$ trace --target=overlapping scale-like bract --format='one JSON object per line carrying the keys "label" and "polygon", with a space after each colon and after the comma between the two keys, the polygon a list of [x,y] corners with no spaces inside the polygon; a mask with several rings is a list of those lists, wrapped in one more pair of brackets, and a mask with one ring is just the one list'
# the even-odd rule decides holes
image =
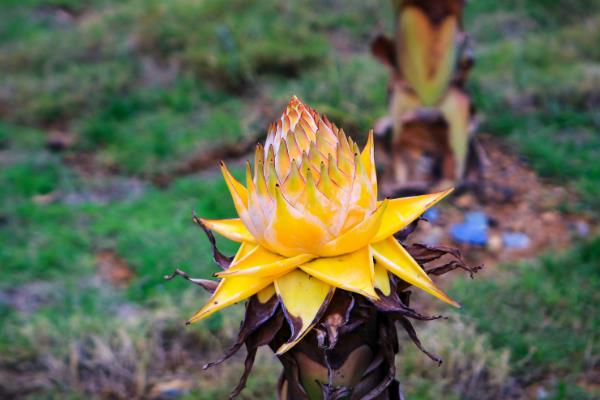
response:
{"label": "overlapping scale-like bract", "polygon": [[[253,177],[247,176],[248,196],[247,211],[241,215],[241,219],[262,246],[272,251],[289,257],[306,253],[320,255],[325,245],[362,222],[377,210],[376,185],[371,184],[375,173],[370,154],[362,156],[358,146],[330,121],[319,116],[314,110],[293,98],[279,120],[270,126],[264,146],[258,146],[255,157]],[[367,150],[372,151],[371,143]]]}
{"label": "overlapping scale-like bract", "polygon": [[319,320],[336,290],[353,292],[377,302],[380,294],[389,292],[389,284],[384,283],[388,272],[451,304],[457,304],[440,290],[394,238],[393,234],[407,226],[431,206],[447,195],[450,191],[399,199],[378,201],[372,134],[362,151],[344,132],[293,96],[280,119],[270,126],[265,144],[257,146],[253,166],[246,164],[246,186],[233,177],[223,163],[222,170],[240,219],[202,220],[204,226],[242,244],[228,269],[216,274],[221,280],[211,299],[190,321],[195,322],[227,306],[256,294],[263,300],[277,296],[290,326],[291,337],[277,352],[282,353],[293,347]]}

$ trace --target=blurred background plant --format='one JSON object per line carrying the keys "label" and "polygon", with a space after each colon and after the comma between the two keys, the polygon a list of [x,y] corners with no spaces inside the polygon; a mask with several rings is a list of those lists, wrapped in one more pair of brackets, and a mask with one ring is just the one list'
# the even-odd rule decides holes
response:
{"label": "blurred background plant", "polygon": [[[380,31],[393,32],[392,9],[386,0],[306,1],[127,0],[5,0],[0,7],[0,375],[0,398],[224,398],[242,373],[241,359],[204,373],[201,365],[219,356],[232,340],[243,310],[215,316],[185,331],[180,325],[206,298],[183,282],[163,282],[162,276],[179,266],[199,277],[215,272],[206,243],[191,223],[191,209],[210,218],[226,218],[234,213],[224,184],[212,166],[219,157],[246,160],[245,143],[253,143],[293,93],[299,95],[358,140],[386,110],[387,70],[368,54],[370,39]],[[488,268],[475,283],[458,281],[446,287],[465,307],[450,314],[451,321],[418,326],[424,345],[446,358],[441,369],[408,345],[396,359],[406,398],[504,399],[508,398],[597,399],[600,379],[600,319],[596,310],[600,291],[600,243],[596,227],[600,202],[600,116],[598,112],[600,79],[600,3],[596,0],[477,0],[466,4],[463,19],[473,40],[477,61],[467,86],[482,118],[482,137],[499,147],[497,180],[526,186],[525,201],[479,204],[465,196],[439,211],[438,222],[480,207],[490,215],[490,239],[481,254]],[[263,399],[272,396],[279,371],[269,354],[260,353],[244,399]],[[501,250],[491,234],[508,219],[521,223],[534,242],[525,254]],[[426,237],[440,233],[431,216]],[[234,248],[221,238],[218,244],[230,253]]]}
{"label": "blurred background plant", "polygon": [[465,89],[466,78],[473,63],[469,37],[462,31],[464,0],[429,1],[425,0],[394,0],[395,31],[393,38],[382,35],[376,36],[371,45],[371,53],[390,70],[389,87],[389,114],[377,122],[378,151],[382,159],[382,184],[384,192],[390,194],[396,191],[428,191],[432,186],[445,187],[462,183],[467,174],[476,179],[482,175],[483,162],[481,152],[473,137],[476,127],[473,108],[468,94]]}

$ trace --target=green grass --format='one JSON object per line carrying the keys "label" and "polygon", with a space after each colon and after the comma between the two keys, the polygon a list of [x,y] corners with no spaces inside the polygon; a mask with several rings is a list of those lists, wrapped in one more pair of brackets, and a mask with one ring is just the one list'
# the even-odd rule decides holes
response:
{"label": "green grass", "polygon": [[[565,210],[585,213],[597,219],[600,172],[596,161],[600,155],[600,139],[596,133],[600,127],[597,109],[598,57],[596,42],[600,36],[598,25],[598,2],[561,2],[520,1],[508,9],[504,3],[479,2],[469,9],[467,21],[479,29],[473,33],[479,38],[476,67],[470,85],[475,101],[484,118],[481,130],[500,136],[513,143],[537,172],[554,182],[559,182],[578,195],[578,203],[564,205]],[[463,317],[488,337],[492,348],[509,351],[511,372],[521,386],[527,387],[538,380],[551,399],[592,399],[598,394],[587,391],[579,379],[594,368],[600,322],[593,309],[598,300],[598,250],[600,242],[592,238],[563,254],[547,254],[534,261],[501,267],[502,273],[494,278],[460,281],[451,289],[464,305]]]}
{"label": "green grass", "polygon": [[600,127],[597,86],[600,81],[598,65],[600,60],[596,44],[600,38],[598,16],[591,15],[581,23],[555,29],[551,33],[541,30],[534,31],[528,35],[515,37],[508,40],[481,45],[471,84],[474,99],[485,119],[481,130],[506,137],[517,146],[536,170],[542,175],[562,182],[581,195],[580,203],[569,205],[570,210],[585,211],[597,216],[599,192],[597,183],[600,178],[600,169],[595,161],[600,155],[600,139],[596,133]]}
{"label": "green grass", "polygon": [[99,2],[89,9],[81,4],[81,12],[63,25],[46,24],[36,25],[34,12],[54,11],[48,2],[6,6],[9,14],[0,18],[12,23],[16,18],[29,19],[30,33],[26,35],[7,29],[3,36],[7,39],[0,47],[0,118],[10,122],[45,128],[50,126],[75,131],[80,136],[75,148],[98,152],[100,161],[128,173],[154,173],[182,160],[212,142],[221,147],[244,136],[256,135],[255,128],[246,123],[253,113],[235,98],[243,94],[250,105],[256,80],[263,76],[297,75],[318,66],[327,54],[327,41],[313,29],[317,13],[298,5],[268,1],[234,2],[177,0],[173,1],[157,1]]}
{"label": "green grass", "polygon": [[510,38],[520,37],[533,32],[545,32],[552,36],[556,30],[566,25],[578,24],[583,19],[597,12],[600,8],[600,3],[595,0],[509,0],[504,2],[484,1],[473,2],[465,9],[465,18],[467,26],[476,39],[482,39],[488,41],[500,41]]}
{"label": "green grass", "polygon": [[114,99],[101,111],[81,122],[79,128],[82,133],[82,148],[96,153],[100,162],[104,165],[114,167],[129,173],[150,173],[167,171],[178,163],[182,163],[191,158],[194,154],[224,145],[230,145],[241,139],[257,135],[253,122],[245,113],[249,111],[249,107],[239,100],[222,92],[209,89],[190,79],[181,79],[168,88],[160,89],[147,89]]}
{"label": "green grass", "polygon": [[375,117],[385,114],[386,110],[385,105],[387,82],[387,71],[372,58],[365,55],[356,55],[340,59],[331,56],[322,68],[305,74],[299,79],[285,82],[272,80],[270,83],[274,96],[283,100],[291,93],[295,93],[314,108],[325,114],[340,127],[354,136],[366,135],[373,126]]}
{"label": "green grass", "polygon": [[[5,276],[0,283],[0,324],[3,328],[0,343],[1,362],[6,373],[17,373],[25,361],[31,364],[23,373],[43,375],[41,391],[52,398],[61,398],[72,391],[73,398],[81,398],[81,393],[68,383],[73,377],[68,364],[75,351],[92,359],[81,362],[81,369],[89,362],[100,368],[117,368],[121,365],[156,379],[170,372],[164,367],[151,368],[152,363],[159,365],[164,358],[161,335],[174,336],[169,341],[183,345],[193,343],[189,350],[215,359],[233,337],[241,309],[231,313],[237,317],[225,320],[221,314],[184,331],[183,323],[207,299],[202,290],[182,280],[164,281],[163,277],[178,266],[196,276],[208,277],[215,269],[208,243],[201,230],[191,222],[191,210],[210,218],[230,216],[234,211],[225,185],[219,176],[191,177],[177,180],[167,191],[144,185],[141,195],[108,202],[94,199],[94,193],[115,183],[118,178],[107,179],[101,182],[87,181],[69,171],[56,156],[37,150],[34,159],[14,160],[0,172],[3,194],[1,199],[3,223],[0,227],[0,258]],[[114,251],[134,273],[134,280],[124,289],[116,288],[96,277],[95,252],[106,249]],[[81,377],[82,385],[105,385],[107,390],[116,389],[121,383],[126,387],[134,386],[126,375],[117,373],[109,382],[95,382],[97,375]],[[228,371],[228,385],[214,389],[216,399],[234,383],[240,370]],[[29,139],[10,144],[15,155],[29,147]],[[231,254],[236,247],[218,237],[222,250]],[[38,195],[55,195],[56,199],[48,204],[38,202]],[[190,369],[200,367],[190,361]],[[263,364],[263,368],[273,368],[270,364]],[[106,360],[108,350],[112,355]]]}
{"label": "green grass", "polygon": [[[29,398],[83,398],[103,390],[136,386],[126,373],[110,375],[110,385],[85,372],[85,365],[133,371],[149,380],[147,386],[181,376],[191,377],[198,387],[183,398],[224,398],[242,371],[240,358],[217,370],[200,373],[197,368],[208,359],[216,358],[233,336],[241,315],[240,306],[186,330],[180,324],[204,303],[205,293],[181,280],[163,281],[162,276],[179,266],[195,276],[208,277],[215,269],[206,239],[190,218],[192,209],[206,217],[230,217],[234,211],[222,179],[212,171],[188,177],[176,177],[168,188],[157,188],[146,177],[169,171],[203,152],[260,134],[293,93],[298,95],[356,137],[367,132],[386,109],[387,71],[366,53],[376,26],[392,30],[389,5],[380,1],[314,1],[295,3],[261,0],[225,2],[219,1],[9,0],[0,5],[0,266],[0,368],[16,386],[30,387],[17,378],[44,377]],[[462,399],[500,398],[540,383],[552,399],[592,399],[578,378],[597,367],[599,321],[593,308],[598,302],[599,240],[591,238],[562,255],[548,254],[526,263],[503,266],[498,277],[457,282],[450,290],[466,306],[459,316],[418,327],[424,343],[447,361],[438,369],[412,347],[406,345],[397,364],[408,398],[425,399],[438,397]],[[484,120],[481,129],[512,142],[538,173],[576,193],[578,204],[564,204],[564,209],[598,217],[600,193],[598,87],[600,80],[600,1],[487,0],[468,2],[465,25],[474,37],[477,62],[468,87]],[[102,250],[113,250],[135,274],[127,288],[115,287],[97,277],[95,255]],[[244,398],[263,399],[273,394],[277,370],[269,353],[261,355]],[[64,153],[53,153],[44,148],[48,130],[65,131],[77,139]],[[81,355],[78,386],[70,368],[75,355]],[[75,159],[90,161],[93,174],[83,172]],[[230,254],[236,246],[221,238],[218,243]]]}
{"label": "green grass", "polygon": [[[165,286],[160,278],[164,273],[177,266],[188,264],[200,275],[207,275],[212,269],[208,244],[202,236],[201,231],[191,223],[191,212],[195,209],[198,214],[207,217],[224,217],[232,214],[233,210],[226,187],[220,178],[191,178],[178,180],[166,192],[147,186],[140,198],[100,205],[93,200],[94,187],[65,172],[54,158],[48,160],[26,161],[1,170],[0,179],[10,196],[2,196],[7,222],[1,227],[3,270],[11,276],[10,280],[3,281],[1,286],[13,285],[37,279],[57,279],[66,276],[90,275],[93,271],[91,257],[94,252],[106,248],[114,250],[125,259],[140,277],[129,290],[139,299],[147,299],[146,291]],[[56,193],[58,201],[48,204],[37,204],[34,195]],[[181,288],[176,282],[169,287]],[[233,249],[224,243],[227,250]]]}
{"label": "green grass", "polygon": [[[500,346],[509,346],[513,351],[514,361],[518,364],[525,359],[520,372],[526,376],[539,374],[550,365],[559,370],[572,369],[577,372],[584,370],[588,361],[586,354],[598,354],[597,335],[600,329],[600,319],[593,309],[599,298],[600,281],[586,278],[597,276],[600,266],[598,262],[600,240],[592,240],[559,257],[547,255],[532,264],[519,265],[514,275],[505,282],[498,283],[491,281],[487,281],[477,286],[470,285],[459,288],[467,294],[467,308],[484,332],[493,332],[495,343]],[[487,313],[481,302],[468,302],[469,298],[481,298],[482,293],[486,297],[494,298],[498,305],[493,316]],[[497,292],[501,284],[502,293]],[[529,316],[523,319],[521,315]]]}
{"label": "green grass", "polygon": [[[559,393],[567,388],[571,394],[579,378],[587,371],[594,368],[600,349],[600,317],[596,311],[596,305],[600,300],[600,237],[585,242],[560,255],[549,253],[535,261],[502,267],[503,272],[498,279],[487,279],[475,281],[457,281],[453,286],[452,291],[459,294],[464,310],[463,315],[489,337],[494,348],[510,349],[512,370],[525,386],[547,376],[556,376],[558,383],[554,389],[558,398],[572,398]],[[561,389],[561,380],[567,385]]]}

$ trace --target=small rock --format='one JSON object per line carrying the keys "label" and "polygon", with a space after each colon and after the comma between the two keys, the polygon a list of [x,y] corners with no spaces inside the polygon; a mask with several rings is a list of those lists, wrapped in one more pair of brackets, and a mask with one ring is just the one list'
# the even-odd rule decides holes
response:
{"label": "small rock", "polygon": [[556,222],[557,221],[561,219],[561,217],[558,213],[551,211],[547,211],[549,212],[544,212],[541,216],[542,221],[546,223]]}
{"label": "small rock", "polygon": [[502,238],[499,234],[495,233],[490,235],[487,245],[487,248],[491,251],[496,253],[500,251],[503,247],[503,242]]}
{"label": "small rock", "polygon": [[465,218],[463,223],[453,224],[450,229],[450,233],[453,240],[459,243],[475,245],[481,246],[485,246],[488,240],[488,236],[487,232],[488,228],[488,219],[486,214],[482,212],[469,212],[465,214]]}
{"label": "small rock", "polygon": [[509,249],[524,249],[530,246],[532,240],[526,234],[519,232],[504,232],[502,235],[502,242],[505,247]]}
{"label": "small rock", "polygon": [[99,276],[105,280],[116,286],[126,286],[133,277],[133,272],[124,260],[111,250],[102,250],[96,254],[96,263]]}
{"label": "small rock", "polygon": [[39,307],[47,306],[57,300],[58,294],[61,293],[62,287],[50,282],[36,281],[15,287],[0,293],[0,302],[5,304],[25,315],[30,314],[38,310]]}
{"label": "small rock", "polygon": [[434,223],[438,220],[439,220],[440,213],[438,208],[436,207],[431,207],[423,213],[423,217],[429,221],[430,223]]}
{"label": "small rock", "polygon": [[51,193],[36,195],[32,196],[31,200],[35,203],[41,205],[46,205],[55,202],[59,197],[58,193],[56,192],[49,192]]}
{"label": "small rock", "polygon": [[489,221],[488,217],[486,213],[481,211],[474,211],[470,212],[467,212],[465,216],[465,221],[471,224],[481,226],[488,226],[488,221]]}
{"label": "small rock", "polygon": [[589,235],[590,231],[590,229],[589,224],[584,221],[575,221],[572,226],[573,230],[574,230],[576,235],[580,237],[585,237]]}
{"label": "small rock", "polygon": [[49,150],[57,152],[65,150],[69,148],[74,144],[75,140],[75,135],[71,133],[60,131],[55,130],[51,131],[46,142],[46,146]]}
{"label": "small rock", "polygon": [[9,296],[3,291],[0,291],[0,309],[1,311],[3,307],[8,307],[11,305]]}
{"label": "small rock", "polygon": [[419,242],[427,245],[434,246],[440,244],[444,236],[444,230],[440,227],[436,226],[430,228],[425,235],[421,238],[419,238]]}
{"label": "small rock", "polygon": [[461,208],[465,208],[467,209],[472,208],[472,207],[475,203],[475,199],[473,195],[469,193],[467,193],[455,199],[455,205]]}
{"label": "small rock", "polygon": [[549,396],[548,392],[543,386],[539,386],[536,391],[536,395],[537,399],[547,399]]}
{"label": "small rock", "polygon": [[190,380],[178,379],[174,379],[172,380],[158,383],[154,385],[149,394],[149,398],[155,400],[166,400],[175,399],[183,396],[191,389],[193,385]]}
{"label": "small rock", "polygon": [[95,182],[77,191],[69,192],[61,196],[61,200],[66,204],[72,205],[76,205],[88,203],[103,204],[108,204],[117,201],[130,201],[135,200],[142,196],[146,189],[144,182],[135,178],[117,178],[99,182]]}

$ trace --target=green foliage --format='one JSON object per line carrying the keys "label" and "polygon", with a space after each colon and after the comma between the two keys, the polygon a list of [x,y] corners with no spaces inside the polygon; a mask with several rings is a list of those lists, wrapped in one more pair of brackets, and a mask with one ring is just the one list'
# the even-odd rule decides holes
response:
{"label": "green foliage", "polygon": [[600,3],[595,0],[509,0],[501,2],[490,0],[481,0],[468,4],[465,10],[466,25],[469,27],[469,31],[477,37],[492,41],[520,37],[533,31],[545,31],[551,33],[562,26],[580,23],[582,19],[594,14],[600,9]]}
{"label": "green foliage", "polygon": [[0,103],[4,103],[10,115],[7,119],[30,124],[52,124],[58,121],[81,117],[84,113],[101,105],[113,96],[118,96],[121,91],[125,90],[134,77],[134,70],[125,62],[107,62],[90,65],[72,65],[59,72],[37,76],[18,74],[9,77],[5,76],[4,87],[9,87],[16,92],[9,98],[0,99]]}
{"label": "green foliage", "polygon": [[[201,179],[183,179],[178,181],[166,192],[151,190],[144,197],[137,201],[114,205],[108,209],[97,210],[97,221],[91,229],[99,238],[94,242],[99,246],[114,248],[132,266],[139,277],[129,288],[129,294],[137,301],[149,300],[159,292],[166,290],[173,293],[190,284],[182,280],[165,283],[161,278],[178,266],[196,276],[207,276],[216,271],[211,255],[210,247],[201,229],[191,222],[192,209],[205,218],[220,218],[232,216],[234,211],[225,185],[218,176],[213,180]],[[223,251],[231,254],[236,247],[222,238],[218,241]]]}
{"label": "green foliage", "polygon": [[[39,149],[43,146],[45,138],[45,133],[41,131],[13,125],[6,123],[0,121],[0,150],[10,150],[12,154],[21,154],[24,152],[33,151]],[[0,165],[9,165],[11,162],[10,158],[5,158],[0,161]]]}
{"label": "green foliage", "polygon": [[99,158],[103,163],[116,166],[128,172],[140,173],[145,172],[156,172],[178,162],[183,162],[201,149],[207,150],[218,146],[234,144],[239,139],[256,134],[248,125],[249,119],[243,114],[247,109],[239,100],[196,85],[188,81],[179,81],[167,90],[147,90],[112,100],[104,110],[84,121],[81,127],[84,142],[81,147],[97,152]]}
{"label": "green foliage", "polygon": [[341,60],[330,57],[323,68],[305,74],[299,79],[289,82],[271,81],[272,89],[276,96],[284,101],[289,97],[289,93],[295,93],[314,108],[319,110],[337,125],[356,136],[365,135],[373,126],[374,117],[385,114],[387,71],[371,57],[365,56],[354,56]]}
{"label": "green foliage", "polygon": [[39,159],[34,161],[19,163],[11,165],[2,172],[3,187],[11,189],[12,195],[30,196],[47,194],[54,190],[59,180],[59,165],[55,159]]}
{"label": "green foliage", "polygon": [[[48,123],[64,118],[77,119],[81,111],[104,106],[118,92],[128,92],[152,86],[152,71],[136,80],[140,73],[151,64],[158,75],[169,63],[174,69],[191,73],[201,82],[212,82],[241,90],[259,74],[297,73],[304,68],[318,64],[327,51],[326,42],[310,28],[315,15],[302,7],[281,2],[274,5],[271,1],[235,2],[177,0],[173,1],[129,2],[107,7],[99,16],[82,18],[70,22],[65,29],[49,29],[41,34],[23,38],[0,48],[0,69],[8,73],[0,85],[14,89],[10,99],[0,97],[0,104],[5,102],[11,106],[6,116],[12,120],[33,123]],[[45,98],[54,98],[58,95],[64,95],[53,108]]]}
{"label": "green foliage", "polygon": [[[454,399],[508,398],[514,384],[511,377],[512,367],[509,363],[509,350],[502,348],[494,348],[487,334],[478,330],[464,318],[454,315],[447,320],[416,323],[415,327],[425,348],[438,355],[445,361],[438,367],[415,346],[407,344],[397,359],[398,376],[402,377],[406,397],[413,399],[449,398]],[[400,341],[409,341],[407,335],[401,333]]]}
{"label": "green foliage", "polygon": [[599,76],[595,67],[599,61],[596,43],[600,40],[600,32],[597,16],[591,16],[588,20],[576,25],[565,27],[552,32],[552,40],[548,40],[548,33],[537,31],[529,35],[480,46],[471,86],[474,100],[485,118],[481,130],[508,137],[527,158],[531,165],[544,176],[559,179],[583,195],[580,204],[570,205],[571,209],[596,214],[599,207],[599,191],[597,183],[600,178],[600,168],[595,161],[600,155],[600,139],[596,133],[600,127],[597,109],[597,87]]}
{"label": "green foliage", "polygon": [[[464,314],[483,332],[487,332],[494,346],[510,349],[513,366],[521,379],[527,382],[549,373],[570,374],[569,382],[593,364],[593,358],[600,350],[597,334],[600,330],[600,318],[595,306],[600,300],[600,237],[577,246],[563,255],[548,254],[541,257],[538,261],[503,267],[503,279],[480,279],[474,284],[470,281],[462,281],[455,284],[452,291],[460,297],[464,307]],[[493,301],[481,301],[481,299],[493,299]]]}
{"label": "green foliage", "polygon": [[[94,193],[101,189],[65,176],[60,177],[60,172],[49,164],[19,164],[2,171],[2,180],[10,195],[5,197],[4,204],[10,206],[6,224],[0,226],[0,235],[3,245],[0,249],[3,261],[3,270],[11,276],[11,280],[2,282],[0,287],[40,279],[57,279],[66,275],[85,275],[93,272],[93,252],[104,248],[113,249],[124,259],[140,278],[130,288],[130,294],[140,301],[145,301],[157,290],[164,290],[165,284],[161,277],[176,267],[188,266],[195,275],[209,275],[214,268],[210,256],[210,248],[201,231],[190,222],[193,208],[200,215],[210,218],[229,216],[233,211],[225,184],[219,179],[184,179],[177,181],[167,192],[145,187],[139,199],[128,199],[108,205],[94,199]],[[47,193],[54,190],[61,200],[51,204],[39,204],[30,199],[31,195]],[[184,286],[182,282],[169,283],[170,291]],[[223,243],[224,250],[233,250],[231,245]],[[188,265],[193,259],[198,264]]]}
{"label": "green foliage", "polygon": [[[13,5],[6,20],[17,17],[31,22],[30,33],[4,32],[9,41],[0,46],[0,117],[4,120],[36,126],[60,125],[79,133],[78,149],[98,152],[98,159],[103,163],[129,173],[154,173],[185,159],[201,148],[226,145],[246,136],[257,134],[248,126],[247,109],[236,97],[247,92],[260,76],[297,75],[324,62],[328,51],[327,41],[315,30],[318,13],[301,5],[259,0],[234,2],[178,0],[164,1],[97,2],[95,6],[98,12],[86,14],[88,2],[62,25],[48,24],[37,25],[25,5]],[[47,7],[51,14],[59,7],[71,9],[71,5],[37,2],[28,7]],[[249,93],[246,101],[250,104],[255,93]]]}
{"label": "green foliage", "polygon": [[[219,1],[202,1],[178,0],[167,2],[151,2],[147,7],[142,7],[136,19],[139,48],[162,59],[174,57],[204,79],[213,79],[235,88],[252,81],[257,74],[273,72],[297,73],[302,67],[317,63],[326,54],[327,46],[321,37],[310,29],[315,15],[309,10],[294,3],[263,1],[235,1],[225,4]],[[288,51],[292,46],[295,51]]]}
{"label": "green foliage", "polygon": [[[0,261],[0,364],[28,366],[37,374],[50,364],[58,374],[53,382],[70,382],[69,363],[74,348],[83,347],[83,354],[93,353],[92,338],[117,353],[118,338],[129,337],[134,368],[148,369],[147,353],[167,343],[190,346],[198,364],[219,355],[239,324],[240,310],[219,314],[186,331],[190,336],[178,337],[182,322],[204,302],[202,291],[179,279],[166,283],[161,277],[177,266],[196,276],[208,277],[215,269],[205,237],[191,221],[191,210],[205,217],[232,217],[233,209],[222,179],[212,170],[194,177],[179,177],[165,190],[131,177],[163,172],[201,151],[239,141],[265,127],[252,118],[260,105],[271,115],[295,93],[356,136],[366,133],[385,111],[387,71],[365,53],[376,25],[392,30],[388,2],[370,0],[289,2],[261,0],[224,2],[216,0],[84,0],[7,0],[0,9]],[[475,39],[476,61],[470,85],[485,131],[509,139],[539,173],[577,190],[583,203],[568,207],[598,216],[600,194],[598,92],[600,54],[599,3],[593,0],[468,1],[466,27]],[[596,238],[558,257],[548,255],[530,263],[502,267],[502,279],[459,282],[450,291],[466,305],[460,319],[419,327],[424,344],[447,359],[439,369],[408,345],[398,366],[409,398],[481,398],[504,392],[510,384],[524,385],[541,376],[553,380],[544,384],[550,399],[584,399],[593,397],[577,384],[576,375],[594,366],[589,354],[597,354],[599,322],[593,307],[599,300],[598,265],[600,242]],[[222,399],[240,377],[242,361],[238,359],[210,375],[192,373],[202,389],[186,396]],[[112,250],[134,273],[128,288],[115,288],[97,277],[95,256],[99,250]],[[257,369],[249,381],[246,398],[262,399],[272,394],[278,372],[269,355],[259,356]],[[69,131],[78,139],[73,146],[58,156],[43,149],[48,129]],[[119,174],[86,176],[66,160],[82,153],[96,165],[113,167]],[[30,398],[82,398],[84,393],[55,385]],[[481,373],[474,360],[485,360],[484,376],[472,385],[466,376]],[[236,245],[217,237],[224,252],[231,254]],[[525,382],[497,381],[508,374]]]}

